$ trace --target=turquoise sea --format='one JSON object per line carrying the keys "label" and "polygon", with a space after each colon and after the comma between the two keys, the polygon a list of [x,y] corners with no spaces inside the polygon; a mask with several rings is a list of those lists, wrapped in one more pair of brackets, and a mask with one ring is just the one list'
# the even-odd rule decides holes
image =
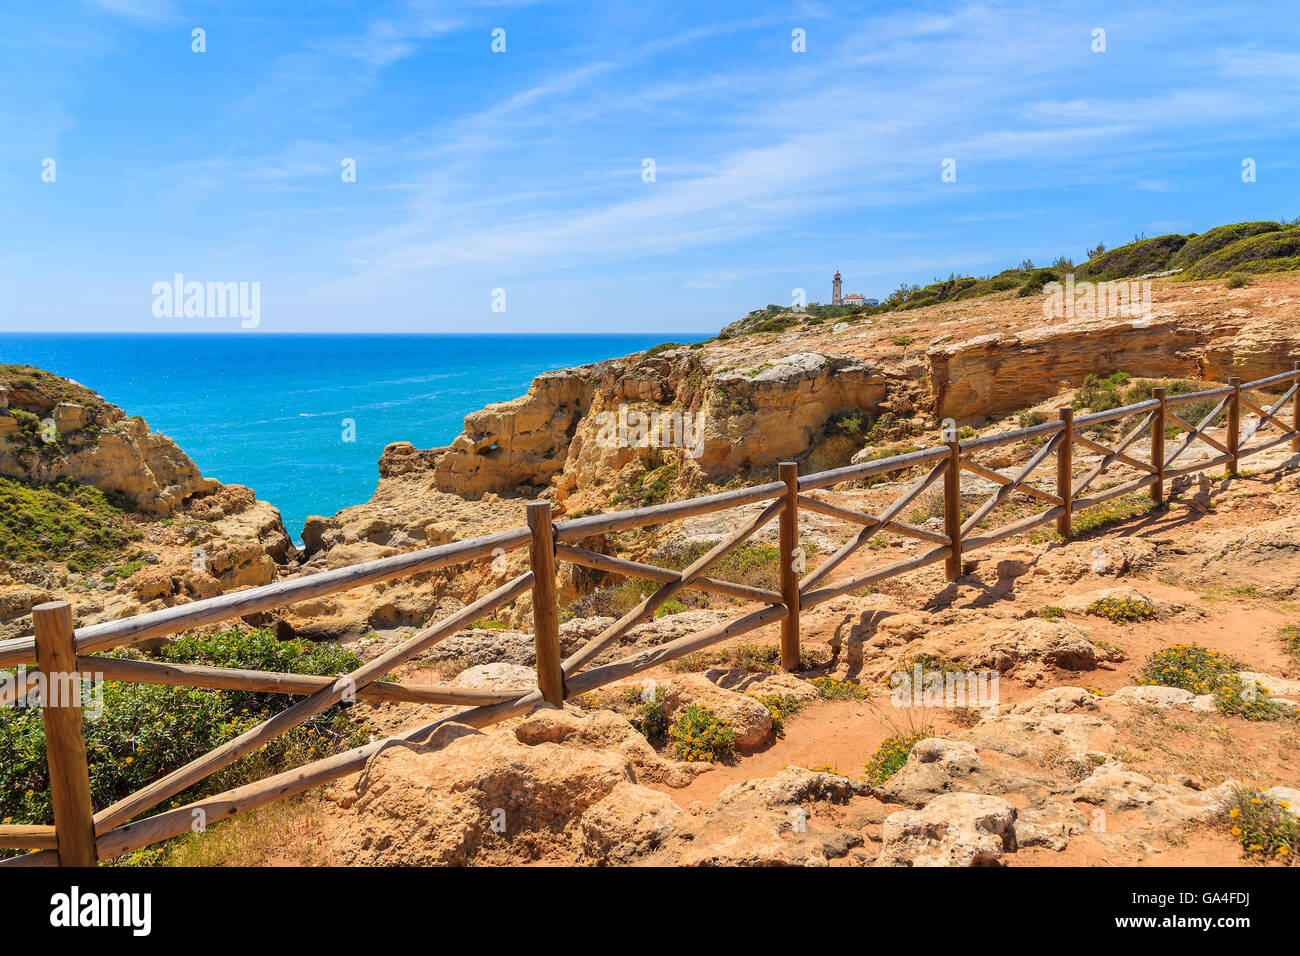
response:
{"label": "turquoise sea", "polygon": [[[298,539],[307,514],[328,514],[368,499],[377,483],[377,461],[386,443],[405,439],[422,448],[446,445],[461,431],[465,414],[524,393],[533,377],[542,372],[624,355],[666,341],[693,342],[712,334],[540,335],[207,335],[27,334],[0,333],[0,363],[28,363],[80,382],[176,441],[206,476],[247,486],[281,509],[286,527]],[[355,424],[355,441],[344,441],[347,419]]]}

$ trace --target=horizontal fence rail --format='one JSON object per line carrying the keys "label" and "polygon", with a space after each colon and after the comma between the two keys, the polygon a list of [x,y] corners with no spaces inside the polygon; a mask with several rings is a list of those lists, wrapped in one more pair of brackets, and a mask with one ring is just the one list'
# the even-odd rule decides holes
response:
{"label": "horizontal fence rail", "polygon": [[[188,832],[198,814],[211,824],[360,771],[374,755],[391,746],[425,741],[449,722],[485,727],[545,703],[554,704],[769,625],[781,624],[781,666],[799,668],[800,612],[901,574],[944,561],[948,581],[961,577],[964,554],[1051,523],[1068,539],[1075,514],[1140,490],[1162,504],[1170,480],[1225,465],[1235,475],[1240,459],[1287,443],[1300,454],[1300,361],[1290,372],[1174,396],[1155,386],[1149,400],[1082,416],[1062,407],[1056,420],[871,461],[800,477],[793,462],[781,462],[775,482],[632,510],[553,521],[550,502],[530,503],[526,526],[270,584],[74,630],[70,604],[56,601],[33,609],[35,637],[0,642],[0,669],[37,667],[6,682],[0,701],[5,706],[41,688],[55,825],[0,825],[0,849],[31,851],[0,862],[2,866],[90,865]],[[530,569],[348,673],[329,677],[104,657],[101,652],[352,589],[494,558],[527,547]],[[217,748],[96,813],[92,811],[79,695],[47,697],[48,688],[72,672],[117,681],[284,694],[300,700]],[[358,699],[466,707],[408,731],[237,788],[143,817],[159,805],[337,703]],[[538,686],[487,690],[448,685],[423,686],[385,680],[395,669],[527,593],[531,595]],[[657,583],[659,588],[565,659],[560,651],[556,579],[558,561]],[[582,547],[589,538],[757,505],[763,508],[683,570],[672,570]],[[676,640],[605,663],[596,663],[686,588],[761,607]],[[775,520],[778,527],[780,588],[773,590],[713,578],[705,572]],[[813,570],[805,570],[797,526],[800,510],[843,521],[859,530]],[[892,475],[908,479],[892,502],[874,514],[822,500],[813,491]],[[867,567],[833,583],[827,579],[882,532],[929,544],[920,554]],[[1026,462],[1009,475],[973,459],[978,452],[1025,443],[1036,446]],[[940,530],[904,520],[904,511],[935,485],[941,488]],[[1034,502],[1039,510],[997,527],[986,527],[993,514],[1018,494]],[[968,514],[963,512],[963,471],[994,487]],[[1094,491],[1096,481],[1118,465],[1140,476]],[[1078,479],[1074,474],[1074,447],[1101,456]],[[1211,410],[1194,423],[1173,409],[1213,400]],[[1174,464],[1198,442],[1217,454],[1190,464]],[[1050,459],[1055,465],[1051,491],[1030,482]],[[1111,447],[1098,427],[1127,422],[1126,431]],[[1283,392],[1269,405],[1245,395],[1266,390]],[[1242,444],[1242,409],[1257,416]],[[1149,437],[1149,461],[1137,456],[1133,446]],[[1226,415],[1223,438],[1206,434]],[[1166,430],[1183,433],[1167,451]],[[1290,424],[1281,414],[1290,402]]]}

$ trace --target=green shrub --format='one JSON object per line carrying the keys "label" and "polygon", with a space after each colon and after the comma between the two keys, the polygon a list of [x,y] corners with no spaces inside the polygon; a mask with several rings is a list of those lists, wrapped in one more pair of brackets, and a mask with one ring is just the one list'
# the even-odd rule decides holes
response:
{"label": "green shrub", "polygon": [[1263,861],[1273,859],[1295,866],[1300,851],[1300,817],[1295,816],[1297,808],[1290,807],[1287,801],[1275,801],[1264,790],[1241,788],[1236,790],[1221,819],[1223,825],[1240,844],[1248,857]]}
{"label": "green shrub", "polygon": [[772,722],[773,732],[779,734],[783,732],[785,720],[799,710],[802,706],[802,701],[793,695],[757,695],[751,694],[750,696],[762,703],[768,709]]}
{"label": "green shrub", "polygon": [[67,479],[49,485],[33,486],[0,476],[0,558],[27,564],[37,564],[51,560],[65,562],[74,572],[89,573],[121,557],[130,544],[143,536],[135,524],[125,500],[115,495],[106,494],[93,486],[79,484]]}
{"label": "green shrub", "polygon": [[869,419],[860,412],[838,412],[828,417],[823,430],[829,435],[842,434],[855,439],[861,439],[864,434],[864,430],[869,424]]}
{"label": "green shrub", "polygon": [[662,503],[668,499],[679,474],[679,466],[677,462],[670,462],[656,468],[643,472],[632,480],[628,493],[621,500],[630,499],[636,506],[641,507]]}
{"label": "green shrub", "polygon": [[[290,696],[106,681],[102,685],[102,708],[87,707],[83,712],[92,797],[97,809],[110,804],[223,744],[294,703]],[[183,637],[152,655],[121,649],[112,656],[172,663],[194,663],[332,676],[354,669],[360,661],[332,646],[276,641],[269,630],[239,628],[201,637]],[[43,722],[40,708],[0,708],[0,780],[0,816],[16,823],[47,823],[51,820]],[[363,742],[361,728],[336,706],[173,798],[174,805],[249,782]]]}
{"label": "green shrub", "polygon": [[1198,260],[1187,272],[1189,278],[1201,279],[1218,277],[1233,272],[1255,274],[1295,269],[1300,263],[1300,228],[1290,227],[1242,238]]}
{"label": "green shrub", "polygon": [[1233,272],[1224,276],[1223,281],[1224,288],[1232,289],[1241,288],[1252,284],[1252,280],[1247,276],[1241,273]]}
{"label": "green shrub", "polygon": [[1175,645],[1156,652],[1148,657],[1139,676],[1139,684],[1180,688],[1198,695],[1214,693],[1223,678],[1241,670],[1243,666],[1241,662],[1230,656],[1207,648],[1197,643]]}
{"label": "green shrub", "polygon": [[1046,606],[1038,611],[1038,616],[1045,620],[1051,621],[1064,619],[1065,615],[1065,611],[1058,606]]}
{"label": "green shrub", "polygon": [[[1220,403],[1223,397],[1215,398],[1211,397],[1176,406],[1171,410],[1189,424],[1195,426]],[[1188,434],[1178,426],[1170,424],[1166,429],[1166,438],[1173,438]],[[1226,407],[1215,418],[1211,424],[1217,426],[1225,424],[1227,419]]]}
{"label": "green shrub", "polygon": [[876,785],[882,784],[904,766],[915,744],[930,735],[919,731],[906,734],[896,734],[885,739],[866,766],[866,774],[868,781]]}
{"label": "green shrub", "polygon": [[1171,268],[1191,268],[1203,259],[1243,239],[1267,233],[1278,232],[1283,229],[1282,224],[1274,221],[1257,221],[1232,224],[1216,227],[1198,235],[1189,236],[1187,241],[1171,259],[1169,264]]}
{"label": "green shrub", "polygon": [[1151,618],[1154,614],[1154,609],[1145,600],[1134,597],[1119,598],[1107,597],[1094,602],[1089,608],[1089,613],[1104,617],[1115,623],[1130,623]]}
{"label": "green shrub", "polygon": [[[750,542],[746,542],[730,550],[708,569],[707,575],[719,580],[777,591],[780,586],[780,550],[772,545]],[[702,541],[684,545],[674,543],[660,550],[656,556],[656,563],[674,570],[683,570],[714,547],[710,542]]]}
{"label": "green shrub", "polygon": [[1095,413],[1106,411],[1122,406],[1124,402],[1120,389],[1130,380],[1127,372],[1118,371],[1106,376],[1091,374],[1086,377],[1073,402],[1073,407]]}
{"label": "green shrub", "polygon": [[670,599],[655,611],[654,617],[657,619],[686,611],[688,608],[680,600],[674,599]]}
{"label": "green shrub", "polygon": [[1213,696],[1216,709],[1225,715],[1238,716],[1253,720],[1274,720],[1292,716],[1291,708],[1274,700],[1268,690],[1259,681],[1248,681],[1235,674],[1229,674],[1221,678]]}
{"label": "green shrub", "polygon": [[630,700],[636,703],[636,708],[630,720],[632,726],[656,747],[662,745],[668,732],[668,720],[663,707],[664,693],[663,688],[656,688],[650,700],[644,699],[644,694],[636,688],[630,688],[624,693]]}
{"label": "green shrub", "polygon": [[710,761],[725,760],[734,753],[735,735],[728,722],[721,719],[709,708],[697,705],[689,705],[669,730],[673,743],[673,749],[677,758],[688,761]]}
{"label": "green shrub", "polygon": [[665,342],[654,346],[647,350],[645,354],[645,358],[651,358],[664,352],[680,348],[685,347],[683,344],[674,342]]}
{"label": "green shrub", "polygon": [[1187,237],[1175,233],[1149,239],[1141,238],[1129,244],[1106,251],[1078,267],[1076,271],[1076,279],[1088,279],[1093,281],[1126,278],[1170,270],[1171,260],[1187,243]]}

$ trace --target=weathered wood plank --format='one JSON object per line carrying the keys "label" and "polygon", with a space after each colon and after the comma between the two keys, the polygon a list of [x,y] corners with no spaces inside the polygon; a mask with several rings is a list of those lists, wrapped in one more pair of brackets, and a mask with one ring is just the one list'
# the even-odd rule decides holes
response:
{"label": "weathered wood plank", "polygon": [[291,730],[420,654],[438,642],[454,634],[479,617],[511,601],[531,588],[533,573],[526,572],[435,625],[419,633],[348,674],[334,679],[330,686],[317,691],[266,721],[262,722],[239,736],[104,809],[95,818],[98,832],[109,830],[189,787],[282,734]]}

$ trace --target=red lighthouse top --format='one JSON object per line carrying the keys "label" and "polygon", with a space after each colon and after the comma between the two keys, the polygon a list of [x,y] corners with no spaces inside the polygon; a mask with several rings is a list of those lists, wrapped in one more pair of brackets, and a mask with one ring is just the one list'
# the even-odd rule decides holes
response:
{"label": "red lighthouse top", "polygon": [[840,273],[837,271],[835,274],[834,278],[838,279],[841,278]]}

